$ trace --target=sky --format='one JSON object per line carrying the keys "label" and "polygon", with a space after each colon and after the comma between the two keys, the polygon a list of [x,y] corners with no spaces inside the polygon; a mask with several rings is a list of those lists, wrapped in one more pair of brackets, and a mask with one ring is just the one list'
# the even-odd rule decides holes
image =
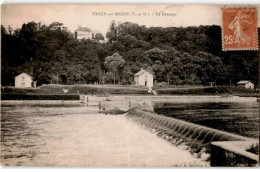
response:
{"label": "sky", "polygon": [[[54,5],[42,4],[29,5],[25,4],[4,4],[2,7],[2,24],[7,28],[9,24],[13,29],[20,28],[23,23],[27,23],[31,21],[40,22],[48,25],[53,22],[60,22],[72,32],[76,30],[78,26],[88,27],[95,32],[100,32],[105,35],[112,20],[123,22],[127,21],[150,27],[154,26],[155,27],[180,27],[206,25],[221,25],[221,8],[224,6],[218,5],[110,5],[86,5],[78,4],[74,5],[66,4],[62,5],[58,4]],[[168,13],[165,15],[156,16],[160,12]],[[113,16],[108,16],[109,12],[113,14]],[[260,11],[258,14],[258,20],[260,17]],[[96,15],[102,13],[107,15]],[[114,15],[119,14],[125,13],[124,15]],[[260,8],[258,4],[258,12]],[[136,16],[132,16],[134,12]],[[137,16],[140,12],[141,16]],[[130,16],[125,14],[130,14]]]}

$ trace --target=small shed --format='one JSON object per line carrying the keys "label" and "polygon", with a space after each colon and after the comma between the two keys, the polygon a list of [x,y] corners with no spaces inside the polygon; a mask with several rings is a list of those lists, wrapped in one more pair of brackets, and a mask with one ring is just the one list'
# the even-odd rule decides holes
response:
{"label": "small shed", "polygon": [[214,82],[208,82],[207,85],[212,87],[213,85],[214,87]]}
{"label": "small shed", "polygon": [[254,88],[254,84],[250,81],[246,80],[242,80],[238,82],[237,85],[241,87],[245,87],[244,88],[253,90]]}
{"label": "small shed", "polygon": [[141,68],[141,69],[138,73],[137,72],[134,76],[135,85],[140,85],[148,87],[153,87],[153,75],[150,71],[146,70],[145,70]]}
{"label": "small shed", "polygon": [[20,88],[28,88],[32,87],[32,83],[33,79],[31,76],[26,73],[22,73],[20,74],[13,78],[15,78],[15,87]]}

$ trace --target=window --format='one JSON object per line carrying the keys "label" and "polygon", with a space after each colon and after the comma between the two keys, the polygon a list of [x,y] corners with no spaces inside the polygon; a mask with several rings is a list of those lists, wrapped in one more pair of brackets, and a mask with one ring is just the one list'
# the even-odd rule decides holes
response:
{"label": "window", "polygon": [[22,81],[25,81],[25,77],[22,77]]}
{"label": "window", "polygon": [[147,78],[147,74],[145,74],[145,78]]}

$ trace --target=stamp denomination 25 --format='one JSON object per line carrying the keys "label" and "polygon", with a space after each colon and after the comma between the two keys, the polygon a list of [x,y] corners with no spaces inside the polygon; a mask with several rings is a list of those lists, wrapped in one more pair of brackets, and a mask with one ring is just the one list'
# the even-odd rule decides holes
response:
{"label": "stamp denomination 25", "polygon": [[257,22],[257,9],[253,7],[230,7],[226,8],[222,8],[222,48],[224,51],[231,50],[258,50],[258,43]]}

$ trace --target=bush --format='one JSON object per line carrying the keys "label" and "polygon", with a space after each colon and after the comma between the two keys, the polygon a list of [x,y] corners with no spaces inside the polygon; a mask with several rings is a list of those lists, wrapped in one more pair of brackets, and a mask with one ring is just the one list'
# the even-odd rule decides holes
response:
{"label": "bush", "polygon": [[[4,92],[2,89],[2,93],[7,94],[27,94],[52,95],[74,95],[79,93],[80,94],[98,94],[102,93],[115,94],[148,94],[147,89],[147,88],[139,86],[132,86],[112,85],[62,85],[51,84],[47,85],[42,85],[42,86],[35,89],[36,88],[18,88],[12,87],[8,88],[4,88]],[[65,94],[62,89],[65,89],[69,91],[69,92]]]}
{"label": "bush", "polygon": [[1,95],[1,100],[79,100],[79,95],[52,95],[36,94],[8,94],[5,93]]}
{"label": "bush", "polygon": [[181,82],[183,86],[184,85],[194,85],[194,81],[190,79],[186,79]]}
{"label": "bush", "polygon": [[159,83],[155,83],[155,87],[158,88],[162,88],[167,86],[169,85],[165,82],[161,82]]}
{"label": "bush", "polygon": [[36,93],[37,89],[33,88],[22,88],[8,87],[2,87],[1,89],[2,93],[12,93],[27,94]]}

